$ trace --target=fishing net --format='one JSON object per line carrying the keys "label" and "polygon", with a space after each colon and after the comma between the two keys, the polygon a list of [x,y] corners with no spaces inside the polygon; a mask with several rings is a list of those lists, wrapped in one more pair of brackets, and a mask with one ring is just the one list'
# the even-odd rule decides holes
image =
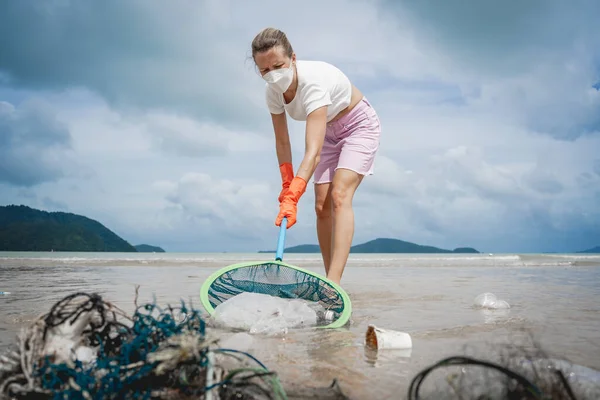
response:
{"label": "fishing net", "polygon": [[41,316],[21,332],[17,343],[0,356],[0,398],[19,399],[186,399],[284,399],[288,398],[277,376],[252,355],[233,349],[224,349],[217,346],[218,338],[207,332],[206,325],[199,312],[182,302],[180,307],[161,308],[153,303],[137,307],[131,317],[97,294],[75,293],[57,302],[47,314]]}
{"label": "fishing net", "polygon": [[343,290],[332,282],[301,268],[285,264],[277,261],[271,262],[237,264],[218,271],[206,280],[201,290],[201,297],[205,307],[211,313],[220,305],[239,295],[251,292],[286,299],[299,299],[320,306],[314,308],[317,313],[318,325],[331,327],[343,325],[348,320],[351,308],[349,299]]}

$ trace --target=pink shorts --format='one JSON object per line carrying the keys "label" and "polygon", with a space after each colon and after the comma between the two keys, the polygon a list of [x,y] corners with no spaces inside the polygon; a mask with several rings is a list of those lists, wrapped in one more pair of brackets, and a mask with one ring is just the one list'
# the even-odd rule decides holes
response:
{"label": "pink shorts", "polygon": [[350,112],[334,122],[327,123],[326,134],[320,157],[320,161],[314,172],[314,183],[316,184],[332,182],[335,171],[340,168],[348,169],[356,172],[361,175],[372,175],[375,155],[378,149],[381,128],[379,119],[375,111],[366,98],[363,98]]}

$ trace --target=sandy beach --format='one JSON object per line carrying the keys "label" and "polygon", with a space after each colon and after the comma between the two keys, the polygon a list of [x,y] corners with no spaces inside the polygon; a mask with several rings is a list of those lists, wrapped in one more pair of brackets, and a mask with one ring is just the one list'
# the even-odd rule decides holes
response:
{"label": "sandy beach", "polygon": [[[328,386],[334,378],[338,379],[344,392],[354,398],[403,399],[412,377],[423,368],[447,356],[466,354],[486,359],[493,344],[514,343],[529,334],[552,356],[600,370],[600,255],[419,255],[353,254],[341,283],[352,299],[353,313],[350,325],[338,331],[304,330],[273,337],[255,336],[236,345],[243,347],[280,375],[282,380],[316,386]],[[269,259],[270,254],[200,254],[0,253],[0,291],[12,292],[0,298],[0,349],[14,341],[19,329],[50,308],[54,302],[75,291],[97,292],[128,312],[132,312],[136,285],[140,285],[138,302],[152,302],[155,296],[158,305],[177,304],[182,298],[201,308],[198,292],[203,280],[217,269],[237,262]],[[409,333],[413,341],[413,350],[372,353],[364,349],[363,339],[368,324]],[[475,296],[488,291],[510,304],[510,310],[481,310],[473,306]],[[285,257],[287,262],[322,273],[318,254],[291,254]],[[232,333],[222,332],[224,340]]]}

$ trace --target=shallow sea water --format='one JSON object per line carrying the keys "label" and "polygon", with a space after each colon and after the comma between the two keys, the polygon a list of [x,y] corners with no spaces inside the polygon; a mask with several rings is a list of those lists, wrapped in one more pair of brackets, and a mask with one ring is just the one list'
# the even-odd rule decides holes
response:
{"label": "shallow sea water", "polygon": [[[237,343],[279,374],[283,382],[293,382],[315,387],[327,386],[337,378],[343,391],[352,398],[404,399],[412,378],[421,370],[447,356],[468,354],[485,359],[490,353],[490,346],[513,342],[530,334],[550,356],[569,360],[573,363],[600,370],[600,255],[403,255],[352,255],[341,282],[352,300],[353,313],[350,326],[337,330],[300,330],[276,337],[253,336],[251,342],[244,341]],[[0,253],[0,291],[10,291],[10,295],[0,296],[0,350],[13,343],[19,330],[39,315],[47,312],[53,303],[76,291],[97,292],[126,311],[132,312],[136,285],[140,285],[138,303],[152,302],[155,296],[159,305],[178,304],[180,299],[191,300],[200,308],[199,289],[205,279],[216,270],[227,265],[248,260],[270,260],[271,254],[204,254]],[[369,324],[410,333],[413,343],[412,350],[371,352],[364,348],[364,335]],[[510,310],[485,311],[473,307],[475,296],[488,291],[509,303]],[[286,255],[286,262],[323,273],[318,254]],[[235,340],[232,333],[222,332],[225,339]]]}

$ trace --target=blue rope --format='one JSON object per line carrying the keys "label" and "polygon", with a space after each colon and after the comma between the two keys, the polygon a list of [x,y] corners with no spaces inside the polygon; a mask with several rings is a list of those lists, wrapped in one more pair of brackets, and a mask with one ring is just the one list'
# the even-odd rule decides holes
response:
{"label": "blue rope", "polygon": [[[286,399],[286,395],[275,373],[269,371],[265,365],[249,353],[233,349],[223,348],[212,350],[207,347],[201,350],[200,358],[194,362],[182,363],[166,374],[156,375],[154,371],[160,361],[150,362],[147,357],[158,349],[160,345],[172,336],[188,333],[196,333],[203,339],[206,335],[206,325],[199,311],[189,307],[182,301],[180,307],[163,309],[152,303],[137,307],[133,314],[131,327],[108,318],[102,298],[98,294],[74,293],[56,303],[44,319],[45,325],[42,340],[46,340],[47,330],[65,323],[73,323],[84,313],[94,311],[99,313],[101,321],[90,322],[91,331],[83,332],[89,342],[89,346],[97,348],[96,360],[88,365],[76,360],[71,363],[56,363],[50,355],[33,364],[33,376],[38,388],[50,394],[44,398],[79,400],[100,399],[116,399],[133,400],[150,399],[163,394],[171,395],[177,393],[191,397],[198,397],[210,390],[217,388],[222,399],[239,398],[260,390],[269,398]],[[206,377],[209,360],[209,351],[226,354],[241,354],[255,362],[259,367],[249,368],[241,367],[231,371],[220,381],[207,386]],[[73,307],[70,301],[77,297],[84,299],[79,306]],[[175,318],[175,311],[179,311],[184,318]],[[255,377],[260,380],[252,382]]]}
{"label": "blue rope", "polygon": [[238,353],[243,354],[247,356],[253,360],[258,364],[266,371],[268,371],[267,367],[257,359],[249,353],[238,350],[221,348],[219,349],[214,350],[214,352],[218,352],[227,353],[227,352],[232,353]]}
{"label": "blue rope", "polygon": [[[167,377],[161,386],[156,387],[159,380],[152,372],[157,363],[147,362],[147,356],[158,349],[159,344],[171,336],[187,332],[196,332],[204,338],[206,326],[198,311],[188,309],[183,301],[179,310],[185,317],[184,321],[178,323],[172,315],[173,309],[163,310],[154,304],[147,304],[136,309],[133,316],[133,326],[110,325],[101,332],[95,332],[93,337],[97,342],[99,349],[96,361],[86,368],[81,362],[76,361],[74,369],[65,364],[54,364],[48,356],[36,368],[36,376],[40,378],[41,388],[51,392],[53,400],[64,399],[83,400],[86,391],[92,399],[150,399],[153,390],[159,390],[167,386]],[[207,365],[206,349],[203,353],[200,365],[188,366],[196,369],[195,374],[206,373],[200,370]],[[141,366],[126,370],[121,367],[141,361]],[[175,383],[175,388],[185,391],[184,382],[179,384],[168,381],[170,388]],[[105,374],[98,379],[97,375],[98,370],[105,370]],[[70,379],[80,388],[76,388],[69,384]],[[207,388],[201,387],[199,391],[203,392]],[[158,311],[156,316],[151,314]]]}

